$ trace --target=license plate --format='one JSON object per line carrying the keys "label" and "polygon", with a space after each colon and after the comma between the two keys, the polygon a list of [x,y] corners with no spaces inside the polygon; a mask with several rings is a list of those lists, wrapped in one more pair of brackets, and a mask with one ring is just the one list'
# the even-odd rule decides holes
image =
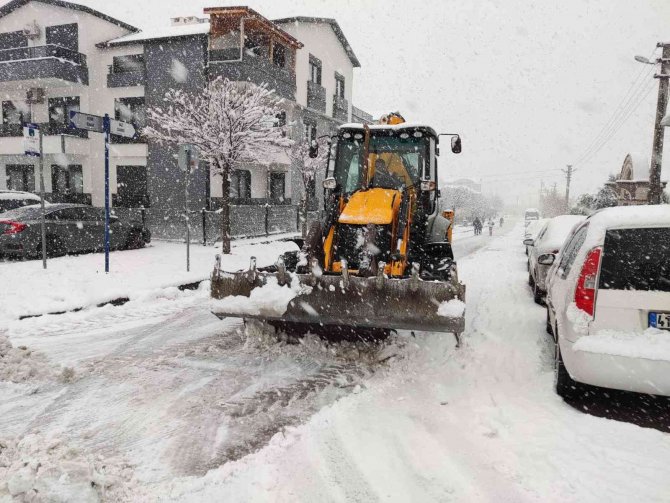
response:
{"label": "license plate", "polygon": [[663,313],[649,312],[649,326],[660,329],[670,330],[670,313]]}

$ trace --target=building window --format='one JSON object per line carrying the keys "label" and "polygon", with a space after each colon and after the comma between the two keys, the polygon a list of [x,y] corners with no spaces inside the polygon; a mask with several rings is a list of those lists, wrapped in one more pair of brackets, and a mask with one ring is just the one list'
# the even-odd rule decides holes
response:
{"label": "building window", "polygon": [[321,74],[322,68],[321,60],[315,57],[310,54],[309,58],[310,72],[310,81],[315,84],[321,85],[322,81]]}
{"label": "building window", "polygon": [[117,166],[117,192],[114,204],[118,207],[132,208],[145,207],[149,206],[148,200],[147,181],[147,170],[146,166]]}
{"label": "building window", "polygon": [[13,190],[29,192],[35,192],[35,174],[33,165],[10,165],[12,164],[6,166],[7,183],[7,187],[9,190]]}
{"label": "building window", "polygon": [[286,47],[276,42],[273,46],[273,52],[272,56],[273,64],[279,67],[284,68],[286,65]]}
{"label": "building window", "polygon": [[335,75],[335,95],[340,98],[343,99],[345,98],[345,79],[343,76],[336,72]]}
{"label": "building window", "polygon": [[285,111],[281,111],[283,112],[279,112],[275,117],[274,127],[282,127],[286,126],[287,120],[287,116]]}
{"label": "building window", "polygon": [[236,199],[251,199],[251,172],[248,170],[234,170],[230,176],[231,183],[230,188],[230,197]]}
{"label": "building window", "polygon": [[317,131],[316,124],[308,121],[304,121],[304,137],[305,141],[309,142],[316,141],[317,137]]}
{"label": "building window", "polygon": [[20,125],[31,122],[30,106],[24,102],[2,101],[2,123],[5,125]]}
{"label": "building window", "polygon": [[78,25],[75,23],[62,25],[50,26],[45,28],[46,36],[46,43],[49,45],[56,45],[72,51],[78,52]]}
{"label": "building window", "polygon": [[117,56],[113,58],[113,63],[111,69],[111,73],[143,72],[145,69],[145,62],[143,53],[131,55]]}
{"label": "building window", "polygon": [[52,165],[52,193],[66,196],[76,194],[83,194],[83,171],[81,165],[67,165],[69,166]]}
{"label": "building window", "polygon": [[67,129],[69,125],[69,115],[70,111],[80,111],[80,97],[60,97],[58,98],[50,98],[48,102],[49,112],[49,123],[52,128],[63,128]]}
{"label": "building window", "polygon": [[245,54],[253,56],[264,56],[267,58],[269,54],[269,39],[266,34],[255,32],[249,32],[245,34],[244,46]]}
{"label": "building window", "polygon": [[282,202],[284,201],[285,193],[285,173],[281,172],[274,172],[270,174],[270,199],[277,201]]}
{"label": "building window", "polygon": [[146,124],[145,101],[144,97],[135,97],[131,98],[120,98],[115,100],[115,119],[132,124],[137,132],[133,138],[127,138],[116,135],[112,135],[113,142],[117,143],[137,141],[142,128],[144,128]]}

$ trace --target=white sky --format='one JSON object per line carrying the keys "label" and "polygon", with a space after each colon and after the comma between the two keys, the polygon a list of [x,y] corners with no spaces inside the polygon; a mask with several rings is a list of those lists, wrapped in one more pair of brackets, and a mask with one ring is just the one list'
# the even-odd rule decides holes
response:
{"label": "white sky", "polygon": [[[670,41],[670,0],[431,0],[411,1],[389,0],[212,0],[78,0],[82,3],[142,28],[168,24],[170,16],[201,14],[203,6],[248,5],[269,18],[299,15],[337,18],[363,67],[355,72],[354,104],[375,114],[398,109],[408,120],[429,123],[439,131],[462,133],[463,153],[459,156],[441,156],[442,175],[445,179],[465,176],[483,181],[485,190],[521,197],[522,204],[539,189],[541,180],[564,191],[564,175],[558,170],[577,161],[611,117],[634,82],[638,83],[628,108],[630,116],[599,152],[577,165],[571,193],[594,191],[612,173],[618,172],[627,152],[640,152],[646,159],[650,157],[658,80],[652,78],[654,68],[633,61],[636,54],[650,56],[658,41]],[[664,164],[663,179],[670,179],[670,152]]]}

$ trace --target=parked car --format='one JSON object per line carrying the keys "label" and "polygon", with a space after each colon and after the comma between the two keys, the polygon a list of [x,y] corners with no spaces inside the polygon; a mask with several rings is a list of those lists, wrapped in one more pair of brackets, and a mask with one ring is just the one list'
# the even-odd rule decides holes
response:
{"label": "parked car", "polygon": [[[104,249],[104,209],[84,205],[70,204],[52,204],[45,209],[47,254],[52,256],[100,250]],[[0,255],[25,258],[41,256],[41,208],[38,204],[19,208],[0,214]],[[150,232],[138,221],[123,221],[113,215],[110,219],[110,249],[123,249],[140,248],[150,241]]]}
{"label": "parked car", "polygon": [[529,285],[532,289],[535,302],[539,304],[543,304],[546,291],[545,278],[550,267],[554,262],[563,244],[573,228],[586,218],[580,215],[562,215],[550,219],[535,239],[526,239],[523,243],[529,246],[528,255]]}
{"label": "parked car", "polygon": [[527,208],[524,213],[525,227],[526,225],[527,228],[531,221],[539,220],[540,218],[540,211],[534,208]]}
{"label": "parked car", "polygon": [[607,208],[596,213],[573,231],[548,282],[547,307],[547,327],[556,340],[555,377],[556,393],[567,398],[583,392],[583,384],[658,395],[670,395],[670,356],[668,352],[670,333],[670,205]]}
{"label": "parked car", "polygon": [[0,190],[0,214],[7,211],[29,205],[39,204],[41,200],[39,196],[29,192],[10,190]]}
{"label": "parked car", "polygon": [[[535,240],[539,233],[543,231],[547,224],[549,219],[544,218],[537,220],[531,221],[525,229],[524,234],[524,243],[528,239]],[[525,244],[524,245],[526,249],[526,255],[529,255],[529,250],[531,245]]]}

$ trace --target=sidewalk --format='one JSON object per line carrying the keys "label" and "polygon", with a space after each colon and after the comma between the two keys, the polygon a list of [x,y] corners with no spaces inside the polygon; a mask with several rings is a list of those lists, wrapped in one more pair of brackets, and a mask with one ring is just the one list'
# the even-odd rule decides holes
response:
{"label": "sidewalk", "polygon": [[[213,268],[216,254],[220,252],[220,244],[214,246],[191,245],[190,272],[186,272],[186,248],[184,243],[155,241],[145,249],[110,252],[110,274],[104,273],[104,254],[98,253],[49,259],[47,271],[43,270],[41,260],[21,262],[0,262],[0,328],[8,322],[27,316],[60,312],[89,307],[119,299],[131,299],[152,290],[195,283],[208,278]],[[259,266],[272,264],[282,252],[298,248],[293,242],[279,241],[291,235],[282,234],[265,237],[233,241],[231,254],[223,257],[222,263],[225,269],[235,270],[248,267],[250,255],[256,256]]]}

